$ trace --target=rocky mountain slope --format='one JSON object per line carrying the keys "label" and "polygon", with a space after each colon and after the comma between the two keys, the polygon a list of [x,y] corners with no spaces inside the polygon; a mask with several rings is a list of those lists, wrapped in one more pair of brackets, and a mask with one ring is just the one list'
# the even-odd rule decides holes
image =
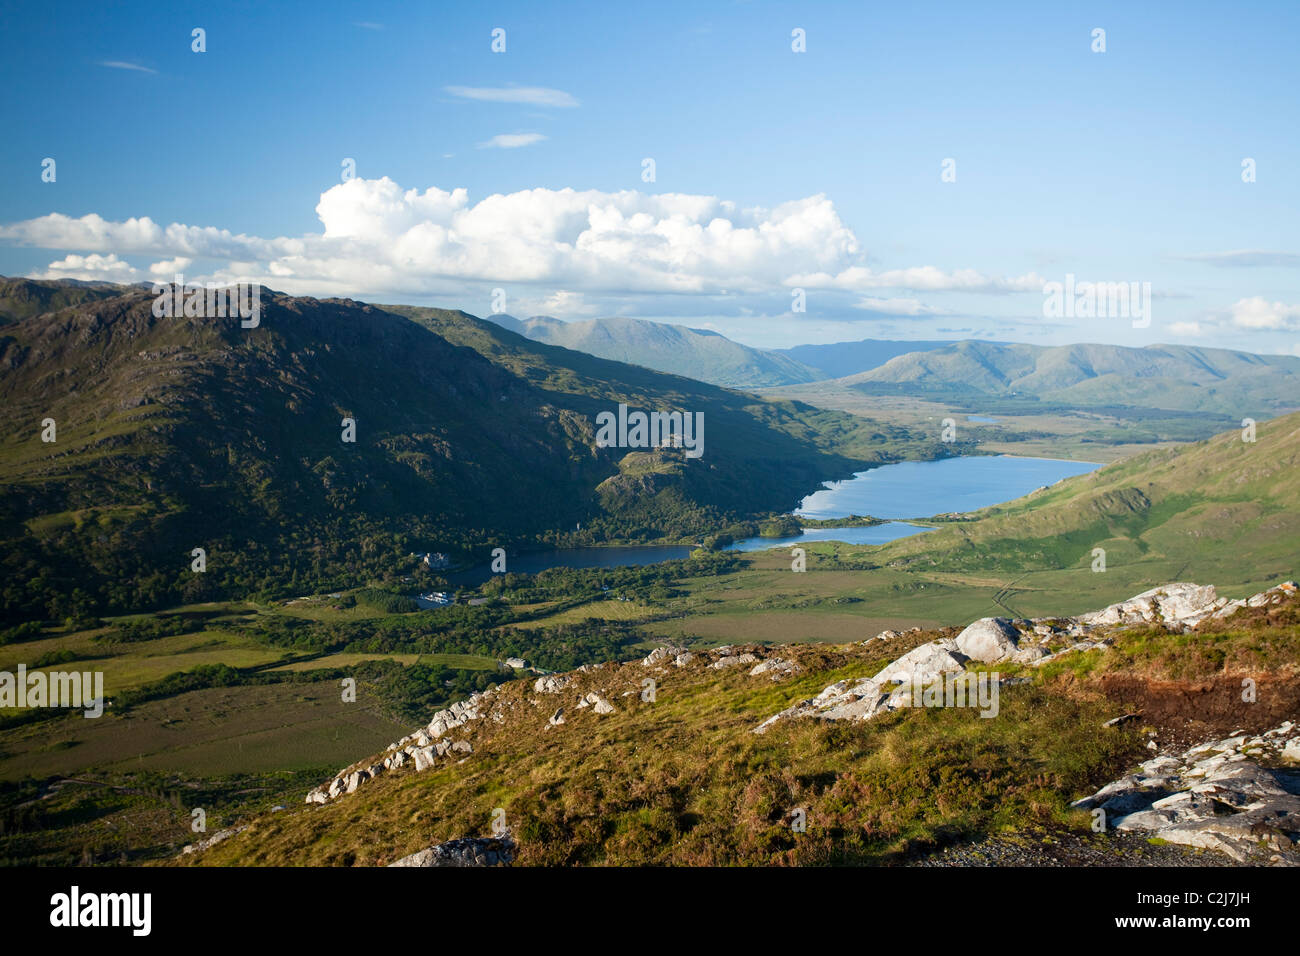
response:
{"label": "rocky mountain slope", "polygon": [[[1089,808],[1102,804],[1121,826],[1119,802],[1126,813],[1153,804],[1163,839],[1230,852],[1237,860],[1294,863],[1289,842],[1300,836],[1294,777],[1284,767],[1300,754],[1300,601],[1291,581],[1244,600],[1219,598],[1213,587],[1172,583],[1103,609],[1069,618],[988,619],[940,632],[881,633],[856,645],[686,649],[664,645],[641,660],[584,667],[495,687],[440,712],[384,751],[349,766],[306,796],[306,804],[290,818],[254,822],[194,862],[389,863],[444,842],[491,829],[492,838],[508,834],[518,863],[915,862],[952,843],[1016,829],[1026,838],[1090,832]],[[983,715],[975,707],[912,696],[914,687],[942,687],[957,676],[993,683],[998,706]],[[1168,821],[1228,792],[1227,771],[1204,781],[1218,788],[1201,798],[1195,763],[1211,750],[1231,764],[1236,796],[1223,796],[1212,825],[1204,812]],[[1184,742],[1224,726],[1249,727],[1241,739],[1189,752]],[[1097,788],[1147,755],[1140,777],[1117,786]],[[1160,713],[1172,693],[1184,699],[1179,714]],[[1248,674],[1259,694],[1248,702],[1239,691]],[[358,820],[366,820],[364,844],[347,836]]]}

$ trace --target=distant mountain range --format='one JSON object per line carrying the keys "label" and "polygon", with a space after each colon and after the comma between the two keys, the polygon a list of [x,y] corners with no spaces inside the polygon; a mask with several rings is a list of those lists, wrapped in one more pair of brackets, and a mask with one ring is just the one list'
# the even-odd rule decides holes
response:
{"label": "distant mountain range", "polygon": [[746,346],[713,332],[639,319],[611,318],[566,322],[545,316],[521,320],[497,314],[491,320],[533,340],[734,388],[764,388],[829,381],[872,395],[901,395],[952,403],[965,403],[1010,413],[1044,407],[1134,407],[1235,416],[1269,417],[1300,408],[1300,358],[1185,346],[1155,345],[1142,348],[1086,344],[1052,347],[979,341],[867,340],[766,350]]}
{"label": "distant mountain range", "polygon": [[490,320],[536,341],[580,351],[603,358],[638,365],[730,387],[766,387],[811,382],[831,376],[822,370],[780,353],[745,346],[714,332],[640,319],[617,317],[567,322],[542,316],[521,320],[501,314],[489,316]]}
{"label": "distant mountain range", "polygon": [[[1142,348],[1084,344],[1052,347],[980,341],[866,340],[768,350],[744,345],[715,332],[635,318],[615,317],[567,322],[544,316],[521,319],[498,313],[487,321],[533,341],[728,388],[759,389],[826,381],[870,395],[909,396],[1011,414],[1048,408],[1143,408],[1261,418],[1300,409],[1300,358],[1174,345],[1155,345]],[[94,282],[0,279],[0,326],[39,314],[138,291],[141,287]],[[406,306],[379,306],[405,315]],[[411,314],[442,311],[411,307]]]}
{"label": "distant mountain range", "polygon": [[865,339],[863,340],[821,345],[802,345],[776,351],[777,353],[816,369],[820,379],[839,378],[873,369],[898,356],[944,348],[952,344],[948,341],[918,340],[887,340]]}
{"label": "distant mountain range", "polygon": [[1109,345],[1082,344],[1054,347],[963,341],[936,349],[894,357],[879,367],[839,379],[839,384],[870,394],[906,395],[1004,409],[1038,403],[1072,407],[1129,406],[1224,414],[1241,417],[1270,417],[1300,408],[1300,357],[1266,356],[1229,350],[1166,345],[1131,348]]}

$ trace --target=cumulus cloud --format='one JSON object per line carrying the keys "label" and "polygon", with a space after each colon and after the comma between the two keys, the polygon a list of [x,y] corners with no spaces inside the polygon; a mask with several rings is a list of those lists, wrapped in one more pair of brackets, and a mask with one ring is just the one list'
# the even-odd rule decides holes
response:
{"label": "cumulus cloud", "polygon": [[479,148],[517,148],[533,144],[547,139],[546,135],[535,133],[516,133],[512,134],[499,134],[484,142],[477,144]]}
{"label": "cumulus cloud", "polygon": [[[866,253],[829,198],[820,194],[767,207],[745,207],[712,195],[538,188],[490,195],[472,202],[467,189],[406,189],[386,177],[372,180],[355,178],[323,191],[316,208],[321,231],[297,237],[257,237],[209,226],[157,223],[146,216],[111,222],[94,213],[75,218],[58,213],[0,226],[0,240],[66,252],[161,259],[148,271],[164,277],[178,270],[197,281],[260,279],[292,293],[322,295],[433,295],[471,299],[496,286],[512,285],[511,297],[584,294],[587,300],[556,300],[553,311],[581,315],[597,295],[658,296],[665,307],[743,313],[768,311],[794,287],[831,290],[842,296],[888,289],[940,292],[1041,293],[1043,279],[1033,274],[1008,279],[965,269],[950,272],[929,266],[876,272],[862,264]],[[855,309],[843,303],[843,313],[941,314],[913,298],[886,298],[867,294]],[[206,261],[207,274],[190,276],[191,265]]]}
{"label": "cumulus cloud", "polygon": [[176,274],[182,273],[192,265],[193,259],[186,257],[178,257],[171,259],[159,261],[148,266],[151,275],[169,281],[173,279]]}
{"label": "cumulus cloud", "polygon": [[32,278],[51,279],[73,279],[118,282],[130,282],[139,275],[139,271],[115,254],[106,255],[92,254],[86,256],[70,254],[60,260],[50,263],[45,271],[33,274]]}
{"label": "cumulus cloud", "polygon": [[1260,296],[1240,299],[1229,308],[1228,323],[1236,328],[1249,330],[1300,331],[1300,305],[1290,305],[1280,302],[1271,302]]}
{"label": "cumulus cloud", "polygon": [[443,89],[453,96],[470,100],[549,107],[570,108],[579,106],[578,100],[570,94],[561,90],[539,87],[502,87],[498,88],[455,86],[448,86]]}

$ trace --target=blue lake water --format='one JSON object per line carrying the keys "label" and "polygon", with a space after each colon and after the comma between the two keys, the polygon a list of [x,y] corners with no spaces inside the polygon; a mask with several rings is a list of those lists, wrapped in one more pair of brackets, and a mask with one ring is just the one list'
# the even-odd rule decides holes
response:
{"label": "blue lake water", "polygon": [[995,423],[999,420],[993,417],[977,415],[968,415],[967,420],[971,422],[984,423]]}
{"label": "blue lake water", "polygon": [[861,472],[846,481],[827,481],[825,488],[806,497],[793,513],[808,518],[846,518],[850,515],[870,515],[874,518],[923,518],[952,511],[973,511],[1016,498],[1037,488],[1102,467],[1094,462],[1069,462],[1056,458],[1018,458],[1013,455],[974,455],[964,458],[946,458],[932,462],[900,462]]}
{"label": "blue lake water", "polygon": [[795,514],[817,520],[863,515],[887,519],[921,518],[951,512],[968,512],[1021,497],[1039,487],[1051,485],[1064,478],[1086,473],[1101,466],[1096,463],[1010,456],[970,456],[923,462],[901,462],[858,473],[852,479],[827,483],[824,488],[804,498]]}
{"label": "blue lake water", "polygon": [[[890,521],[869,527],[807,529],[802,535],[779,538],[750,538],[735,542],[729,550],[747,552],[820,541],[838,541],[853,544],[880,544],[928,530],[900,519],[916,519],[944,513],[970,511],[1011,500],[1067,477],[1085,473],[1101,467],[1096,463],[1008,456],[973,456],[923,462],[901,462],[857,473],[853,478],[831,483],[804,498],[794,514],[814,519],[833,519],[865,514]],[[692,547],[684,545],[659,546],[618,546],[557,549],[507,556],[507,571],[533,574],[554,567],[585,568],[646,565],[688,557]],[[489,561],[471,569],[445,575],[451,587],[477,587],[492,576]]]}
{"label": "blue lake water", "polygon": [[820,541],[834,541],[852,544],[883,544],[899,538],[929,530],[909,523],[892,521],[879,525],[864,527],[830,528],[817,528],[805,529],[801,535],[776,538],[755,537],[736,541],[727,550],[746,552]]}

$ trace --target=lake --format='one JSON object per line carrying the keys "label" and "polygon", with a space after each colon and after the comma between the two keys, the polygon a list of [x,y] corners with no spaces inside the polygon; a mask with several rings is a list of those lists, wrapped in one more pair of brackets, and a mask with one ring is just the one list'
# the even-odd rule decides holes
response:
{"label": "lake", "polygon": [[[747,538],[733,543],[728,550],[747,552],[821,541],[874,545],[930,530],[898,519],[916,519],[944,513],[971,511],[1017,498],[1038,488],[1100,467],[1097,463],[1009,456],[966,456],[935,461],[895,463],[858,473],[851,479],[825,483],[825,487],[805,497],[794,514],[813,519],[833,519],[865,514],[891,521],[868,527],[806,529],[802,535],[779,538]],[[507,556],[507,571],[532,574],[554,567],[587,568],[646,565],[688,557],[692,547],[684,545],[584,547],[533,552]],[[490,561],[470,569],[445,575],[451,587],[477,587],[492,576]]]}
{"label": "lake", "polygon": [[922,462],[900,462],[858,473],[851,479],[826,483],[824,488],[804,498],[795,515],[815,519],[841,518],[856,514],[888,519],[921,518],[944,513],[972,511],[1018,498],[1042,486],[1049,486],[1064,478],[1086,473],[1101,467],[1097,463],[998,455],[994,456],[969,456]]}
{"label": "lake", "polygon": [[1096,463],[1011,456],[966,456],[934,461],[896,463],[857,473],[850,479],[826,483],[824,488],[804,498],[794,514],[812,519],[833,519],[859,515],[893,519],[875,527],[806,529],[802,535],[777,538],[750,538],[734,543],[732,550],[753,551],[827,540],[856,544],[880,544],[927,530],[898,519],[923,518],[938,514],[972,511],[1018,498],[1036,489],[1101,467]]}

